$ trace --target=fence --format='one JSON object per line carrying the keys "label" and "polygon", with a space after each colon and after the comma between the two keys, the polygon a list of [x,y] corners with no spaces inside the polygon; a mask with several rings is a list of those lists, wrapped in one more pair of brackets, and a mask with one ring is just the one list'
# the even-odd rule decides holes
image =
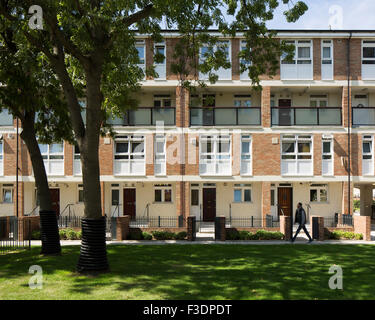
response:
{"label": "fence", "polygon": [[226,219],[226,227],[235,228],[255,228],[260,227],[258,228],[265,227],[278,227],[280,226],[280,222],[274,220],[273,216],[269,215],[266,215],[266,218],[254,218],[254,216],[244,217],[231,217],[228,219]]}
{"label": "fence", "polygon": [[81,228],[81,217],[76,216],[72,215],[74,216],[59,216],[58,219],[58,227],[61,228]]}
{"label": "fence", "polygon": [[336,213],[334,217],[324,217],[324,227],[352,227],[353,225],[353,216],[349,214],[344,214],[340,215]]}
{"label": "fence", "polygon": [[31,221],[27,220],[22,220],[16,217],[5,217],[0,219],[0,254],[17,250],[26,249],[31,249]]}
{"label": "fence", "polygon": [[183,227],[183,216],[166,216],[168,217],[160,216],[146,217],[148,216],[144,217],[136,217],[130,220],[130,227],[133,228],[154,228],[158,227],[165,228],[170,228]]}

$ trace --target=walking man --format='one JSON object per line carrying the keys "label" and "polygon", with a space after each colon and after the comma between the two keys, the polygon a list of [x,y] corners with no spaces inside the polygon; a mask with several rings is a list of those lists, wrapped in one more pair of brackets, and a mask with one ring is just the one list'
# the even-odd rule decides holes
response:
{"label": "walking man", "polygon": [[305,226],[306,222],[306,213],[302,206],[302,203],[298,203],[296,212],[295,217],[295,223],[299,223],[299,226],[296,232],[296,233],[292,239],[292,241],[293,243],[301,230],[302,228],[309,239],[309,243],[311,243],[313,240],[310,235],[308,231]]}

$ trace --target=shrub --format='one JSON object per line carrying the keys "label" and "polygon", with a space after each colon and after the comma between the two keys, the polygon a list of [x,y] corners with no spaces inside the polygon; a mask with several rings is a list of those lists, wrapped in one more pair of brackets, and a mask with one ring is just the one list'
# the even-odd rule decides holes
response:
{"label": "shrub", "polygon": [[31,235],[31,239],[34,240],[39,240],[41,239],[41,235],[39,230],[34,230]]}
{"label": "shrub", "polygon": [[143,232],[142,234],[142,238],[145,240],[152,240],[152,235],[151,234],[147,232]]}
{"label": "shrub", "polygon": [[228,229],[230,230],[226,230],[226,239],[229,240],[238,240],[240,239],[240,235],[238,231],[235,229]]}
{"label": "shrub", "polygon": [[251,240],[251,239],[253,235],[253,233],[246,231],[239,231],[239,239],[242,240]]}
{"label": "shrub", "polygon": [[77,231],[76,234],[77,239],[80,240],[82,239],[82,231],[80,230],[81,231]]}
{"label": "shrub", "polygon": [[71,229],[67,229],[66,234],[66,238],[69,240],[76,240],[77,238],[77,232]]}
{"label": "shrub", "polygon": [[187,236],[187,232],[183,231],[176,233],[174,233],[173,238],[173,239],[178,240],[184,240]]}
{"label": "shrub", "polygon": [[229,240],[280,240],[284,239],[284,234],[280,232],[274,232],[263,230],[257,230],[256,233],[252,233],[248,231],[239,231],[235,229],[230,229],[226,231],[226,239]]}
{"label": "shrub", "polygon": [[135,231],[133,231],[129,232],[128,239],[131,240],[141,240],[143,239],[142,232],[139,230]]}
{"label": "shrub", "polygon": [[153,237],[157,240],[169,240],[173,239],[174,233],[166,231],[152,231],[152,233]]}
{"label": "shrub", "polygon": [[344,231],[340,230],[336,230],[329,233],[329,239],[336,240],[344,240],[342,239],[349,240],[363,240],[363,235],[361,234],[357,234],[353,232]]}
{"label": "shrub", "polygon": [[60,240],[65,240],[67,239],[66,230],[64,229],[60,229],[59,232]]}

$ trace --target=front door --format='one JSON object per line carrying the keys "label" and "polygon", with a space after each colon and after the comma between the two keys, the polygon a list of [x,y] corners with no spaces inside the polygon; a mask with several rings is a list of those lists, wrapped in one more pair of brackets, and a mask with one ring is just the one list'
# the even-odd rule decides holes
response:
{"label": "front door", "polygon": [[285,125],[288,126],[292,124],[291,111],[291,99],[279,99],[279,107],[280,107],[278,111],[279,111],[279,125],[281,126]]}
{"label": "front door", "polygon": [[136,189],[124,189],[123,196],[123,201],[124,215],[128,215],[131,216],[132,219],[134,219],[136,215]]}
{"label": "front door", "polygon": [[216,189],[214,188],[204,188],[203,191],[203,221],[208,221],[213,222],[216,216]]}
{"label": "front door", "polygon": [[52,210],[56,212],[57,216],[61,215],[60,214],[60,194],[59,189],[50,189],[51,200],[52,204]]}
{"label": "front door", "polygon": [[279,209],[278,210],[279,216],[284,214],[286,216],[291,216],[292,214],[292,188],[289,188],[282,187],[278,188],[278,205]]}

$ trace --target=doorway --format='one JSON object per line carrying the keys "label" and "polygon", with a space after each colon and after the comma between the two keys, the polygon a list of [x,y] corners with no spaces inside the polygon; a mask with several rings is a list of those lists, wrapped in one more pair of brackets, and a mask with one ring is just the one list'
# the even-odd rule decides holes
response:
{"label": "doorway", "polygon": [[279,187],[278,190],[278,215],[292,216],[292,188],[284,187]]}
{"label": "doorway", "polygon": [[52,205],[52,210],[55,211],[57,216],[61,215],[60,214],[60,194],[59,189],[50,189],[50,193]]}
{"label": "doorway", "polygon": [[123,189],[123,214],[125,215],[129,215],[133,221],[134,218],[135,220],[136,214],[136,189],[134,188],[125,188],[127,189]]}
{"label": "doorway", "polygon": [[216,216],[216,188],[203,188],[203,221],[208,222],[213,222]]}
{"label": "doorway", "polygon": [[282,126],[288,126],[292,124],[291,107],[291,99],[279,99],[278,103],[279,105],[279,110],[278,108],[279,114],[279,125]]}

